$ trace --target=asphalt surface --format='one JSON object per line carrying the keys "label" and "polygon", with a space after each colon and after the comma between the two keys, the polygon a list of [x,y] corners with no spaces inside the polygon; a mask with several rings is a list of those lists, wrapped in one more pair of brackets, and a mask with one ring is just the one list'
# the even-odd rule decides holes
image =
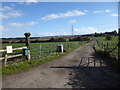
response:
{"label": "asphalt surface", "polygon": [[120,87],[120,74],[119,74],[108,66],[105,62],[106,61],[102,60],[95,56],[93,48],[93,42],[89,44],[83,46],[64,56],[60,57],[60,58],[47,63],[41,65],[30,69],[19,73],[3,77],[3,88],[115,88]]}

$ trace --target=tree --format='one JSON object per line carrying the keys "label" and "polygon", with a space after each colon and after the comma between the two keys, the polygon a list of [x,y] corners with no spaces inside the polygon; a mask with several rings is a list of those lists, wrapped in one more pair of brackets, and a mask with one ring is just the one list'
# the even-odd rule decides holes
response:
{"label": "tree", "polygon": [[56,40],[54,38],[49,38],[51,39],[48,41],[53,42]]}
{"label": "tree", "polygon": [[58,41],[59,42],[63,42],[67,41],[63,38],[58,38],[57,42]]}

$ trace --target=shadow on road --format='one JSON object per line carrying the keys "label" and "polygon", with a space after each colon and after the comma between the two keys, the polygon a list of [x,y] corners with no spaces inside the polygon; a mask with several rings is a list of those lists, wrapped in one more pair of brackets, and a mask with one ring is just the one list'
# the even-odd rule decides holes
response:
{"label": "shadow on road", "polygon": [[75,65],[71,66],[53,66],[49,68],[57,68],[62,69],[60,68],[70,69],[69,78],[69,83],[68,81],[66,85],[69,85],[73,87],[74,88],[120,88],[120,75],[112,70],[111,69],[109,66],[107,66],[103,60],[93,57],[81,57],[80,60],[79,64],[74,66]]}

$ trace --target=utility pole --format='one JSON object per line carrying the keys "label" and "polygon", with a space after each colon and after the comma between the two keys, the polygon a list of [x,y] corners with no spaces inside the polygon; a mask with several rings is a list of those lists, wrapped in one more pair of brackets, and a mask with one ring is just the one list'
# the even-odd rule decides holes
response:
{"label": "utility pole", "polygon": [[72,37],[74,32],[73,26],[72,24]]}

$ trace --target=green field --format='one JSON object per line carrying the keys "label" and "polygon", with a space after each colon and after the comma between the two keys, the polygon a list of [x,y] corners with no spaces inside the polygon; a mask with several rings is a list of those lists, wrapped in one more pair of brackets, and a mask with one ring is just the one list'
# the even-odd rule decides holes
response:
{"label": "green field", "polygon": [[[111,52],[117,55],[118,53],[118,46],[114,51],[113,48],[114,49],[118,42],[118,36],[112,36],[112,40],[106,40],[106,37],[94,37],[93,39],[98,41],[98,42],[97,46],[101,48],[101,50],[102,48],[103,50],[102,43],[106,46],[104,47],[108,49],[106,50],[112,51],[113,50],[113,52]],[[108,46],[107,48],[107,44],[108,42]]]}
{"label": "green field", "polygon": [[[31,58],[34,59],[46,56],[57,51],[57,45],[61,45],[61,43],[64,47],[64,51],[66,52],[70,50],[83,44],[88,43],[85,41],[75,41],[71,42],[55,42],[41,43],[30,43],[29,47],[31,54]],[[10,45],[14,48],[16,48],[25,46],[25,43],[9,43],[7,44],[2,44],[2,48],[5,49],[7,45],[8,46]],[[18,54],[23,53],[23,50],[16,50],[15,52],[14,50],[12,54]],[[3,53],[3,57],[4,55],[6,53]]]}

